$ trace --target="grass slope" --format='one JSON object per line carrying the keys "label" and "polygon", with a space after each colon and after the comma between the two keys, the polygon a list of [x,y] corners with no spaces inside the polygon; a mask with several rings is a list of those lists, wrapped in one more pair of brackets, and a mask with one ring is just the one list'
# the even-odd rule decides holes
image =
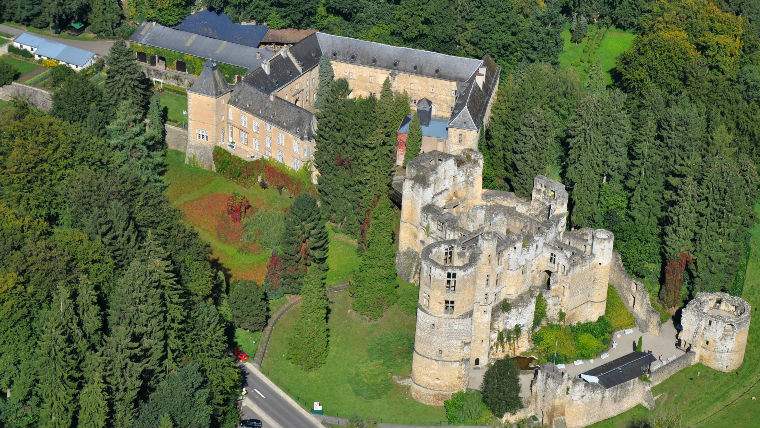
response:
{"label": "grass slope", "polygon": [[167,90],[158,91],[159,95],[159,99],[161,106],[166,107],[168,111],[168,121],[176,125],[183,126],[187,126],[187,117],[186,113],[187,109],[187,95]]}
{"label": "grass slope", "polygon": [[357,245],[356,241],[346,235],[335,232],[332,227],[328,226],[328,230],[330,238],[328,257],[328,271],[326,277],[326,283],[328,287],[344,283],[351,278],[359,263],[359,257],[356,250]]}
{"label": "grass slope", "polygon": [[[351,310],[351,298],[345,290],[337,295],[330,307],[330,350],[325,366],[310,372],[305,372],[287,360],[286,355],[289,335],[298,316],[297,308],[285,315],[278,323],[271,338],[266,358],[262,365],[262,371],[308,410],[313,401],[321,401],[326,414],[347,417],[357,416],[391,423],[436,424],[445,421],[443,408],[423,405],[415,401],[409,396],[407,388],[392,384],[388,392],[378,399],[364,399],[355,394],[349,382],[355,368],[369,363],[368,345],[372,338],[388,332],[399,332],[414,335],[415,317],[394,306],[377,322],[368,322]],[[398,375],[409,376],[411,369],[411,353],[399,363]]]}
{"label": "grass slope", "polygon": [[16,58],[9,55],[0,56],[0,61],[11,65],[19,72],[22,77],[33,72],[39,68],[43,68],[41,66],[35,63],[28,61]]}
{"label": "grass slope", "polygon": [[617,59],[621,54],[632,46],[635,34],[614,28],[599,27],[591,24],[585,38],[578,44],[572,43],[570,30],[566,28],[561,34],[563,41],[563,51],[559,57],[560,65],[567,68],[574,68],[584,83],[588,80],[593,65],[598,64],[604,74],[604,85],[612,84],[611,70],[615,67]]}
{"label": "grass slope", "polygon": [[[655,415],[680,415],[681,426],[710,427],[743,427],[758,426],[757,416],[760,412],[758,401],[752,398],[760,396],[760,322],[757,311],[760,306],[760,220],[752,229],[751,251],[747,267],[745,284],[742,296],[752,307],[753,319],[750,325],[748,341],[743,365],[733,373],[722,373],[698,364],[681,371],[653,389],[654,396],[658,397]],[[598,423],[593,427],[627,427],[630,421],[647,416],[647,411],[640,406],[614,418]],[[760,219],[760,202],[755,207],[755,213]]]}

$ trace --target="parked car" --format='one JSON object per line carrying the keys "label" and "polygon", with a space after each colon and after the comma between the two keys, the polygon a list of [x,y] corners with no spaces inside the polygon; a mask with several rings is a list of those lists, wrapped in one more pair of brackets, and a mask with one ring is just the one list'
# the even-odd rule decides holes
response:
{"label": "parked car", "polygon": [[258,419],[245,419],[240,421],[240,427],[243,428],[262,428],[262,422]]}
{"label": "parked car", "polygon": [[250,356],[239,348],[235,348],[233,352],[234,355],[239,362],[247,362]]}

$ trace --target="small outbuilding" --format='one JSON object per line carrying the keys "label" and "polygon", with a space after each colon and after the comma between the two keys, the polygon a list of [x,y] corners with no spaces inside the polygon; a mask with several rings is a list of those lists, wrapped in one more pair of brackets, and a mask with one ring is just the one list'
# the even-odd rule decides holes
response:
{"label": "small outbuilding", "polygon": [[606,388],[610,388],[628,381],[643,375],[647,375],[650,373],[651,365],[656,359],[651,352],[633,352],[587,371],[579,375],[581,379],[591,383],[597,383]]}
{"label": "small outbuilding", "polygon": [[37,60],[54,60],[71,68],[78,71],[88,67],[94,63],[97,57],[95,53],[87,50],[68,45],[64,43],[48,39],[28,32],[24,32],[16,37],[13,41],[13,47],[31,52]]}

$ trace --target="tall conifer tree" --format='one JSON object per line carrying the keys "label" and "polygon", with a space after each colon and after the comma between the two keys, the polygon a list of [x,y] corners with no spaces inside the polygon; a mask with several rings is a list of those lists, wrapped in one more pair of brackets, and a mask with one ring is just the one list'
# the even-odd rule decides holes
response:
{"label": "tall conifer tree", "polygon": [[123,41],[117,41],[112,47],[106,60],[105,99],[110,102],[109,108],[113,113],[125,100],[131,100],[137,108],[138,116],[143,117],[150,95],[150,83],[137,63],[132,53]]}
{"label": "tall conifer tree", "polygon": [[293,293],[299,292],[304,274],[309,266],[313,265],[322,272],[326,271],[326,265],[328,246],[328,235],[325,223],[320,210],[314,198],[307,194],[301,194],[294,202],[286,217],[282,259],[283,267],[282,286],[286,292]]}
{"label": "tall conifer tree", "polygon": [[305,277],[302,292],[302,300],[299,317],[289,340],[288,357],[292,362],[307,370],[315,369],[324,363],[329,349],[327,318],[328,302],[326,293],[324,273],[316,267],[310,267]]}

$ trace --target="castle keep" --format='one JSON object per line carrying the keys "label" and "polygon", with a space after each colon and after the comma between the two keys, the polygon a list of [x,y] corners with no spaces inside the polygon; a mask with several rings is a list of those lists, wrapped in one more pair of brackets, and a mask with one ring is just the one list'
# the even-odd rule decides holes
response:
{"label": "castle keep", "polygon": [[476,148],[480,130],[487,122],[498,84],[500,68],[488,57],[480,60],[382,44],[315,32],[292,46],[284,46],[275,53],[258,54],[247,75],[231,86],[227,83],[211,61],[207,62],[201,74],[188,92],[188,136],[187,159],[209,168],[214,167],[211,155],[214,146],[220,146],[245,159],[267,158],[274,159],[298,170],[313,158],[315,147],[314,137],[317,125],[314,114],[314,103],[317,91],[320,58],[326,57],[331,63],[336,79],[346,79],[351,90],[350,97],[366,97],[380,94],[384,81],[389,80],[392,91],[408,94],[413,110],[420,104],[435,123],[445,124],[434,139],[426,139],[422,151],[440,150],[452,154]]}
{"label": "castle keep", "polygon": [[484,367],[494,358],[503,356],[503,350],[496,346],[500,331],[520,326],[521,335],[517,342],[517,351],[527,348],[537,294],[541,294],[547,302],[547,318],[557,320],[562,312],[567,323],[594,321],[605,312],[609,272],[613,250],[613,234],[604,230],[588,230],[566,231],[568,194],[562,184],[541,176],[535,178],[531,200],[524,200],[511,193],[482,189],[483,158],[479,152],[467,149],[458,154],[434,151],[420,155],[407,166],[404,184],[399,239],[398,269],[401,276],[420,285],[412,376],[412,395],[422,402],[439,405],[455,391],[480,385],[469,385],[471,371]]}

